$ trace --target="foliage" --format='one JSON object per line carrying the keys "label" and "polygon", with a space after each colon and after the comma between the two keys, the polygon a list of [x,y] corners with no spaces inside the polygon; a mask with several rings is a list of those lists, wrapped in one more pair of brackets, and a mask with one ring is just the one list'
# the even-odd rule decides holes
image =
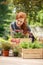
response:
{"label": "foliage", "polygon": [[43,10],[42,10],[38,12],[37,18],[38,22],[39,22],[43,24]]}
{"label": "foliage", "polygon": [[0,42],[0,49],[2,49],[2,46]]}
{"label": "foliage", "polygon": [[[2,37],[7,40],[9,38],[10,32],[10,23],[14,20],[15,21],[16,11],[17,12],[21,11],[26,12],[28,21],[28,24],[37,26],[40,25],[38,26],[43,26],[43,0],[0,0],[0,37]],[[15,7],[15,12],[16,10],[15,14],[13,11]]]}
{"label": "foliage", "polygon": [[[9,26],[11,22],[11,21],[12,13],[11,15],[12,11],[13,8],[11,3],[7,3],[9,2],[6,0],[0,0],[0,37],[5,36],[3,37],[7,37],[7,33],[9,33]],[[7,30],[7,31],[6,32],[6,30]]]}
{"label": "foliage", "polygon": [[19,52],[19,50],[18,46],[15,46],[14,50],[13,48],[13,54],[15,52]]}
{"label": "foliage", "polygon": [[30,49],[31,48],[32,49],[39,48],[43,48],[43,45],[39,42],[35,41],[36,42],[32,43],[27,42],[29,43],[25,42],[21,43],[20,46],[21,48]]}
{"label": "foliage", "polygon": [[[36,23],[36,25],[39,25],[40,26],[42,25],[43,26],[42,23],[43,21],[40,18],[39,21],[37,20],[37,15],[39,15],[40,14],[41,15],[41,13],[39,13],[41,10],[43,11],[43,1],[42,0],[17,0],[15,1],[15,0],[13,0],[13,2],[16,8],[16,10],[17,12],[22,11],[27,13],[28,22],[29,24],[34,25]],[[43,17],[43,16],[40,16],[40,17]],[[39,23],[41,23],[39,24]],[[43,12],[42,13],[43,13]],[[39,13],[39,14],[38,13]]]}
{"label": "foliage", "polygon": [[25,38],[27,37],[20,32],[16,32],[18,33],[14,33],[14,38],[24,38],[25,36]]}
{"label": "foliage", "polygon": [[35,41],[32,45],[32,43],[29,44],[29,48],[34,48],[32,49],[38,48],[42,48],[42,44],[38,43],[40,42]]}
{"label": "foliage", "polygon": [[11,46],[11,44],[5,41],[6,42],[2,42],[2,49],[5,50],[10,50]]}
{"label": "foliage", "polygon": [[20,45],[21,48],[23,48],[27,49],[29,44],[30,43],[24,42],[23,41]]}

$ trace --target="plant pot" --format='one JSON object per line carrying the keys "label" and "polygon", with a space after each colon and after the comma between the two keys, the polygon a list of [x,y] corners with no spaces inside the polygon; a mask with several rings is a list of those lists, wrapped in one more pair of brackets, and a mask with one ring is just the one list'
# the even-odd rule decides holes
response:
{"label": "plant pot", "polygon": [[3,50],[3,56],[9,56],[9,51],[7,50]]}
{"label": "plant pot", "polygon": [[13,53],[16,58],[18,56],[18,52],[15,52]]}

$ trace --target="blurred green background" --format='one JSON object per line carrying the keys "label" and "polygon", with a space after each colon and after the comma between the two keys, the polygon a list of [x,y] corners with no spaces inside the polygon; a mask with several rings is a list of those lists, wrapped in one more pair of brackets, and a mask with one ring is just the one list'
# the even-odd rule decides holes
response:
{"label": "blurred green background", "polygon": [[43,0],[0,0],[0,37],[2,37],[6,39],[8,39],[10,34],[10,23],[13,21],[15,21],[16,13],[20,11],[22,11],[26,13],[27,15],[27,21],[30,26],[42,26],[43,28]]}

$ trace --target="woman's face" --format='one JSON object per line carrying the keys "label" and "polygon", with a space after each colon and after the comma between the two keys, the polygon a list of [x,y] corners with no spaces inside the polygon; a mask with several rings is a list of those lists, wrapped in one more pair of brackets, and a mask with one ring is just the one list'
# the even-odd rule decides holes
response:
{"label": "woman's face", "polygon": [[18,18],[16,22],[18,26],[21,26],[24,22],[24,18],[19,18],[19,20]]}

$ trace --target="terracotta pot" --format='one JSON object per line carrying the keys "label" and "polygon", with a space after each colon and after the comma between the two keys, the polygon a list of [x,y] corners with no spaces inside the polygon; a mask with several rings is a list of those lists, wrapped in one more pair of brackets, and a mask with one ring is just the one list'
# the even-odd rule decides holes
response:
{"label": "terracotta pot", "polygon": [[7,50],[3,50],[3,56],[9,56],[9,51]]}

